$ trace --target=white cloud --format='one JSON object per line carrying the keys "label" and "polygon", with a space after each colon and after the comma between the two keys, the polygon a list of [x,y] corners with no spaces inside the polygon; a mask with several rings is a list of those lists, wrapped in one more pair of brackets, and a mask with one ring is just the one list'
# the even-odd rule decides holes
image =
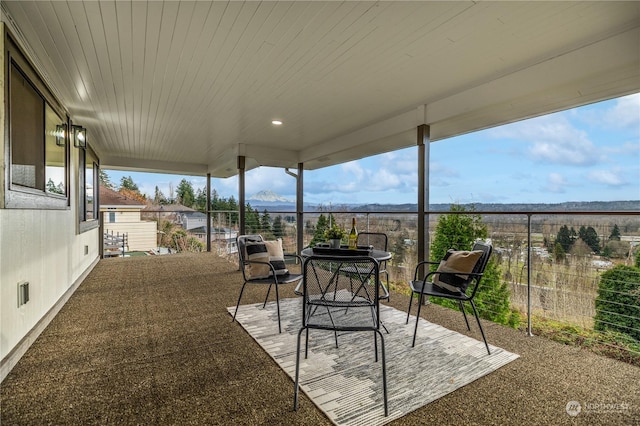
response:
{"label": "white cloud", "polygon": [[591,182],[599,184],[603,184],[607,186],[621,186],[627,183],[623,177],[620,169],[616,169],[612,170],[595,170],[588,173],[587,177]]}
{"label": "white cloud", "polygon": [[569,185],[565,178],[561,174],[557,173],[550,173],[547,177],[547,183],[543,189],[550,192],[557,193],[565,193],[565,187]]}
{"label": "white cloud", "polygon": [[528,143],[527,154],[534,162],[567,165],[584,166],[596,164],[602,157],[585,131],[575,128],[563,114],[559,113],[515,123],[494,129],[489,133],[492,137],[514,139]]}
{"label": "white cloud", "polygon": [[635,128],[635,130],[640,130],[640,93],[625,96],[617,99],[615,105],[611,108],[607,110],[601,115],[603,124],[619,128],[626,127]]}
{"label": "white cloud", "polygon": [[351,174],[358,180],[361,181],[365,176],[365,171],[358,161],[349,161],[351,162],[344,163],[340,166],[341,170],[346,173]]}

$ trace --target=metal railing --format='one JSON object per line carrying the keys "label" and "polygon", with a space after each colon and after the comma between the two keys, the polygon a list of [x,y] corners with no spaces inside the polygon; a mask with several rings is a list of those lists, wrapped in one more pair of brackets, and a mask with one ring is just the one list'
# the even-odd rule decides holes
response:
{"label": "metal railing", "polygon": [[[640,249],[640,211],[607,212],[525,211],[510,212],[484,211],[429,211],[429,242],[433,239],[440,215],[471,214],[480,216],[495,250],[492,257],[499,272],[499,279],[508,294],[508,303],[514,318],[510,325],[523,327],[528,334],[558,334],[571,341],[590,340],[592,345],[618,351],[618,342],[623,341],[623,350],[640,365],[640,275],[634,270],[635,257]],[[340,226],[350,229],[352,217],[356,218],[359,231],[385,232],[389,239],[389,250],[394,254],[388,266],[391,289],[408,294],[407,282],[412,278],[417,262],[418,214],[414,211],[355,212],[354,211],[304,211],[303,243],[307,247],[312,239],[317,221],[321,214],[328,218],[330,214]],[[269,221],[264,221],[261,213],[258,218],[247,217],[246,233],[262,233],[266,239],[282,238],[285,251],[299,253],[303,247],[296,247],[296,214],[291,211],[268,211]],[[211,211],[211,249],[221,255],[237,262],[235,241],[238,231],[238,211]],[[560,228],[565,226],[575,233],[573,246],[567,250],[557,250],[555,244]],[[616,269],[619,264],[630,268],[616,273],[613,288],[608,290],[600,285],[604,273]],[[578,238],[581,230],[590,228],[599,239],[597,251]],[[480,309],[484,318],[492,318],[503,307],[489,298]],[[269,229],[264,229],[264,222],[269,222]],[[619,233],[612,240],[615,228]]]}

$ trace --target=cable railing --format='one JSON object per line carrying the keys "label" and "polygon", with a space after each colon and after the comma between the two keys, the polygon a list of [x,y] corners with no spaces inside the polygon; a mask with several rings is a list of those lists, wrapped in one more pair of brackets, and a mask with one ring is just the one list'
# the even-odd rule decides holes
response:
{"label": "cable railing", "polygon": [[[493,260],[499,283],[485,289],[484,279],[479,290],[487,295],[478,305],[483,318],[523,329],[528,334],[542,334],[562,341],[600,348],[599,351],[640,365],[640,273],[638,268],[640,245],[640,212],[628,211],[611,212],[607,211],[578,212],[558,211],[429,211],[429,241],[433,241],[439,218],[443,215],[459,214],[478,215],[488,231],[488,237],[494,248]],[[320,215],[334,220],[339,225],[349,230],[352,218],[356,219],[359,231],[387,233],[388,249],[394,254],[387,267],[390,275],[389,286],[393,291],[409,294],[407,282],[412,278],[418,259],[418,214],[414,211],[377,211],[359,212],[339,210],[303,212],[303,247],[297,248],[296,213],[289,211],[268,211],[266,219],[263,213],[248,215],[245,220],[246,233],[261,233],[265,239],[282,238],[285,251],[298,253],[312,241]],[[238,211],[211,211],[211,250],[237,262],[235,241],[238,231]],[[560,241],[564,230],[568,231],[568,241]]]}

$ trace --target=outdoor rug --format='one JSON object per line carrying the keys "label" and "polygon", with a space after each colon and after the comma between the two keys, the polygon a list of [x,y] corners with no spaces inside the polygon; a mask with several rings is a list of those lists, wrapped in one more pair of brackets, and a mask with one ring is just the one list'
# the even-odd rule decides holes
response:
{"label": "outdoor rug", "polygon": [[[401,417],[517,359],[518,355],[490,345],[492,354],[488,355],[483,342],[420,319],[416,346],[412,349],[411,344],[416,316],[410,316],[409,324],[405,324],[406,313],[385,305],[380,305],[380,317],[389,333],[383,331],[386,356],[389,416],[384,417],[381,362],[374,363],[373,332],[340,333],[336,350],[333,332],[310,329],[308,359],[304,358],[304,333],[301,342],[300,388],[336,425],[382,425]],[[295,357],[297,334],[301,326],[301,298],[280,300],[282,333],[278,334],[276,303],[270,301],[263,310],[262,303],[240,306],[236,319],[291,378],[295,377]],[[293,381],[291,391],[291,403],[293,408]],[[236,307],[228,307],[231,316]]]}

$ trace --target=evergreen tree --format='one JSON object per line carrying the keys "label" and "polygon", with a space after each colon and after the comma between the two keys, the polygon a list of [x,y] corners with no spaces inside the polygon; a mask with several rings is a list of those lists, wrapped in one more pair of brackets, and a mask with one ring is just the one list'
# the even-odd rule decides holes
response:
{"label": "evergreen tree", "polygon": [[[447,250],[453,248],[459,250],[471,250],[473,243],[478,239],[486,239],[488,235],[487,227],[481,222],[481,216],[473,213],[473,208],[472,206],[469,214],[459,214],[443,215],[439,217],[435,232],[434,238],[430,248],[431,260],[438,263],[444,256]],[[453,212],[462,212],[466,211],[466,207],[453,204],[450,209]]]}
{"label": "evergreen tree", "polygon": [[570,231],[566,225],[563,225],[559,230],[556,239],[556,244],[560,244],[562,248],[565,253],[569,252],[575,240],[575,231],[572,227]]}
{"label": "evergreen tree", "polygon": [[246,221],[245,226],[247,234],[257,234],[261,232],[261,225],[260,216],[259,212],[251,207],[249,203],[247,203],[246,208],[246,215],[245,219]]}
{"label": "evergreen tree", "polygon": [[284,228],[282,219],[283,218],[279,215],[275,217],[273,224],[272,231],[274,235],[276,238],[280,238],[284,237]]}
{"label": "evergreen tree", "polygon": [[614,226],[610,235],[609,238],[610,241],[619,241],[621,240],[621,236],[619,228],[617,224],[614,224]]}
{"label": "evergreen tree", "polygon": [[177,191],[176,189],[177,195],[177,202],[187,207],[192,207],[195,202],[195,197],[193,187],[191,183],[185,179],[182,179],[178,186]]}
{"label": "evergreen tree", "polygon": [[163,205],[168,204],[168,201],[158,186],[155,186],[153,202],[158,205]]}
{"label": "evergreen tree", "polygon": [[640,268],[632,266],[619,265],[602,274],[599,284],[598,295],[595,302],[596,314],[594,318],[595,322],[594,329],[601,331],[608,330],[625,334],[640,342],[640,329],[637,324],[640,317],[640,282]]}
{"label": "evergreen tree", "polygon": [[260,218],[260,225],[261,231],[267,233],[271,233],[271,223],[270,216],[266,209],[264,209],[263,212],[262,216]]}
{"label": "evergreen tree", "polygon": [[[437,262],[441,260],[448,249],[455,248],[459,250],[471,250],[475,241],[487,239],[488,230],[486,225],[482,223],[480,215],[472,213],[475,208],[471,207],[470,213],[443,215],[439,217],[431,250],[431,260]],[[500,280],[501,273],[492,255],[484,273],[478,291],[474,300],[479,311],[480,316],[495,322],[516,327],[519,323],[519,314],[510,308],[510,295],[508,284]],[[455,301],[436,297],[432,299],[434,303],[455,309],[459,309],[459,304]],[[463,212],[467,211],[464,206],[452,205],[451,212]]]}
{"label": "evergreen tree", "polygon": [[59,194],[64,195],[65,193],[64,188],[62,182],[61,182],[56,186],[52,179],[50,177],[46,185],[46,191],[50,193]]}
{"label": "evergreen tree", "polygon": [[195,202],[194,202],[196,210],[206,213],[208,209],[207,206],[207,200],[206,187],[202,189],[198,189],[196,192],[195,198]]}
{"label": "evergreen tree", "polygon": [[226,210],[234,212],[230,214],[230,218],[232,225],[237,225],[239,222],[239,213],[235,213],[240,209],[237,202],[233,196],[230,196],[226,204]]}
{"label": "evergreen tree", "polygon": [[586,243],[590,247],[593,252],[598,253],[600,249],[599,237],[598,237],[597,233],[593,227],[589,226],[590,227],[581,226],[578,234],[580,239]]}
{"label": "evergreen tree", "polygon": [[108,174],[103,169],[99,169],[99,179],[100,185],[112,190],[115,190],[115,186],[110,180],[110,178]]}
{"label": "evergreen tree", "polygon": [[121,180],[120,186],[118,190],[119,193],[127,197],[141,202],[141,204],[147,204],[146,196],[141,193],[137,185],[130,176],[126,177],[122,177]]}
{"label": "evergreen tree", "polygon": [[562,246],[558,241],[554,246],[553,257],[556,261],[561,261],[565,259],[566,258],[566,254]]}
{"label": "evergreen tree", "polygon": [[309,244],[312,247],[321,242],[325,242],[324,234],[325,230],[329,227],[329,223],[327,218],[321,213],[318,219],[314,230],[313,237]]}
{"label": "evergreen tree", "polygon": [[136,192],[140,192],[138,187],[136,183],[133,180],[131,176],[126,176],[128,177],[123,177],[121,178],[119,190],[124,189]]}

